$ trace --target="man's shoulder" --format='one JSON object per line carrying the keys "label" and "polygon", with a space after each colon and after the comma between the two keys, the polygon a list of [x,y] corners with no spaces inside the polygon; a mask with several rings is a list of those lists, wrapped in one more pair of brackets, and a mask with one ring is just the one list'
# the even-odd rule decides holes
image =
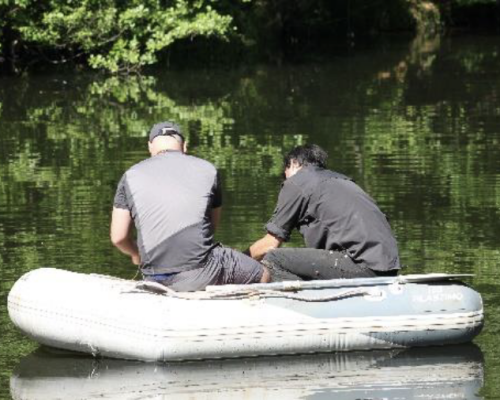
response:
{"label": "man's shoulder", "polygon": [[284,181],[281,187],[281,191],[284,195],[285,193],[289,196],[300,195],[305,195],[308,190],[308,186],[310,186],[310,180],[307,176],[307,174],[298,174],[298,173]]}
{"label": "man's shoulder", "polygon": [[170,153],[172,154],[160,155],[151,157],[143,160],[135,164],[128,169],[127,172],[142,169],[153,168],[159,165],[165,164],[180,165],[197,165],[200,167],[204,167],[208,169],[216,169],[216,167],[210,162],[204,159],[191,155],[180,153]]}
{"label": "man's shoulder", "polygon": [[167,171],[183,171],[200,175],[208,178],[217,175],[217,168],[210,162],[195,156],[179,153],[181,154],[170,154],[154,156],[141,161],[135,164],[125,171],[123,176],[126,180],[139,177],[152,175],[163,174]]}
{"label": "man's shoulder", "polygon": [[286,187],[290,192],[292,187],[297,191],[299,191],[307,196],[314,192],[325,190],[332,185],[335,186],[341,182],[353,182],[351,178],[338,172],[327,169],[312,167],[305,167],[296,174],[284,182],[283,187]]}
{"label": "man's shoulder", "polygon": [[130,175],[140,171],[148,168],[148,165],[150,165],[152,161],[152,158],[147,158],[143,160],[138,162],[131,166],[124,172],[123,177],[125,178]]}

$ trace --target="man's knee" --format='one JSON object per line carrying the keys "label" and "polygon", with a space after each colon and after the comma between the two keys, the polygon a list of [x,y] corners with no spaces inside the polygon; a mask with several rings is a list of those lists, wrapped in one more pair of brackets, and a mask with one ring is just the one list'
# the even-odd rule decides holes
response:
{"label": "man's knee", "polygon": [[266,253],[266,254],[262,260],[262,263],[269,267],[269,266],[274,267],[282,267],[285,262],[284,261],[285,258],[283,249],[273,249]]}
{"label": "man's knee", "polygon": [[269,262],[267,259],[262,261],[263,266],[269,274],[269,282],[278,282],[292,280],[301,280],[303,279],[285,269],[278,263]]}
{"label": "man's knee", "polygon": [[262,259],[262,262],[267,262],[265,263],[271,264],[273,259],[275,258],[273,254],[273,251],[271,250],[266,253]]}

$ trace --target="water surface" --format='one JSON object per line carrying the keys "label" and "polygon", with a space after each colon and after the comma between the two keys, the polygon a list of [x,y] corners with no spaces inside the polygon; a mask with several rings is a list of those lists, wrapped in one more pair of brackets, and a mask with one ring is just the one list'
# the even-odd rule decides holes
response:
{"label": "water surface", "polygon": [[[296,65],[274,66],[250,66],[233,70],[220,69],[159,72],[145,77],[105,78],[90,74],[50,74],[21,77],[0,77],[0,338],[0,398],[10,399],[12,378],[20,376],[37,346],[19,334],[11,324],[6,311],[6,296],[14,281],[26,271],[46,266],[132,278],[136,272],[130,262],[110,245],[108,236],[111,205],[117,181],[127,168],[147,156],[146,132],[154,123],[167,119],[178,121],[189,139],[191,153],[210,160],[221,170],[224,186],[223,222],[216,238],[225,244],[242,250],[264,233],[263,226],[272,213],[279,188],[283,153],[295,145],[312,142],[322,145],[330,154],[329,166],[354,178],[378,203],[389,218],[396,235],[406,273],[448,272],[476,274],[467,281],[484,296],[487,326],[475,343],[485,361],[445,361],[445,365],[475,365],[472,392],[479,398],[494,399],[500,391],[500,351],[497,346],[500,321],[499,245],[500,227],[500,43],[499,37],[457,37],[453,38],[416,39],[412,42],[386,41],[369,50],[355,51],[350,55]],[[328,398],[337,375],[334,371],[306,384],[308,391],[293,392],[297,398]],[[266,367],[242,364],[219,367],[234,371],[262,374]],[[287,372],[287,364],[310,366],[303,359],[287,359],[279,366]],[[444,398],[437,385],[425,393],[426,398]],[[421,352],[421,356],[430,371],[435,364]],[[203,368],[198,365],[192,370],[183,367],[188,375]],[[301,245],[301,237],[295,236],[291,245]],[[411,380],[411,367],[401,371]],[[259,394],[272,394],[262,385]],[[324,361],[337,366],[338,359]],[[222,389],[224,381],[212,383]],[[398,398],[411,398],[408,391]],[[47,363],[57,362],[49,357]]]}

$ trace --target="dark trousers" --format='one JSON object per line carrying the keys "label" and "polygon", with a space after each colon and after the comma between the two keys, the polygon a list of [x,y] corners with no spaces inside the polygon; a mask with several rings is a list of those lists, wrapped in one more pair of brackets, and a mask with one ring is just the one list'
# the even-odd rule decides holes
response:
{"label": "dark trousers", "polygon": [[362,264],[356,263],[344,252],[305,248],[284,248],[282,249],[275,249],[267,253],[262,262],[270,271],[273,281],[296,280],[341,279],[360,278],[367,278],[381,276],[397,276],[397,270],[387,271],[373,271]]}

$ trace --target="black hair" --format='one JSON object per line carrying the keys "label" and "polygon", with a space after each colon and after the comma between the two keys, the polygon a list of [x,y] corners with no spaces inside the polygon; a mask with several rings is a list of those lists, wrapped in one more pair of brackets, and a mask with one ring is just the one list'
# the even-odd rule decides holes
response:
{"label": "black hair", "polygon": [[285,169],[291,166],[292,161],[296,161],[300,166],[304,166],[313,165],[322,168],[326,168],[327,158],[328,160],[328,154],[319,146],[315,144],[305,144],[307,145],[298,146],[291,150],[284,158],[284,169]]}

